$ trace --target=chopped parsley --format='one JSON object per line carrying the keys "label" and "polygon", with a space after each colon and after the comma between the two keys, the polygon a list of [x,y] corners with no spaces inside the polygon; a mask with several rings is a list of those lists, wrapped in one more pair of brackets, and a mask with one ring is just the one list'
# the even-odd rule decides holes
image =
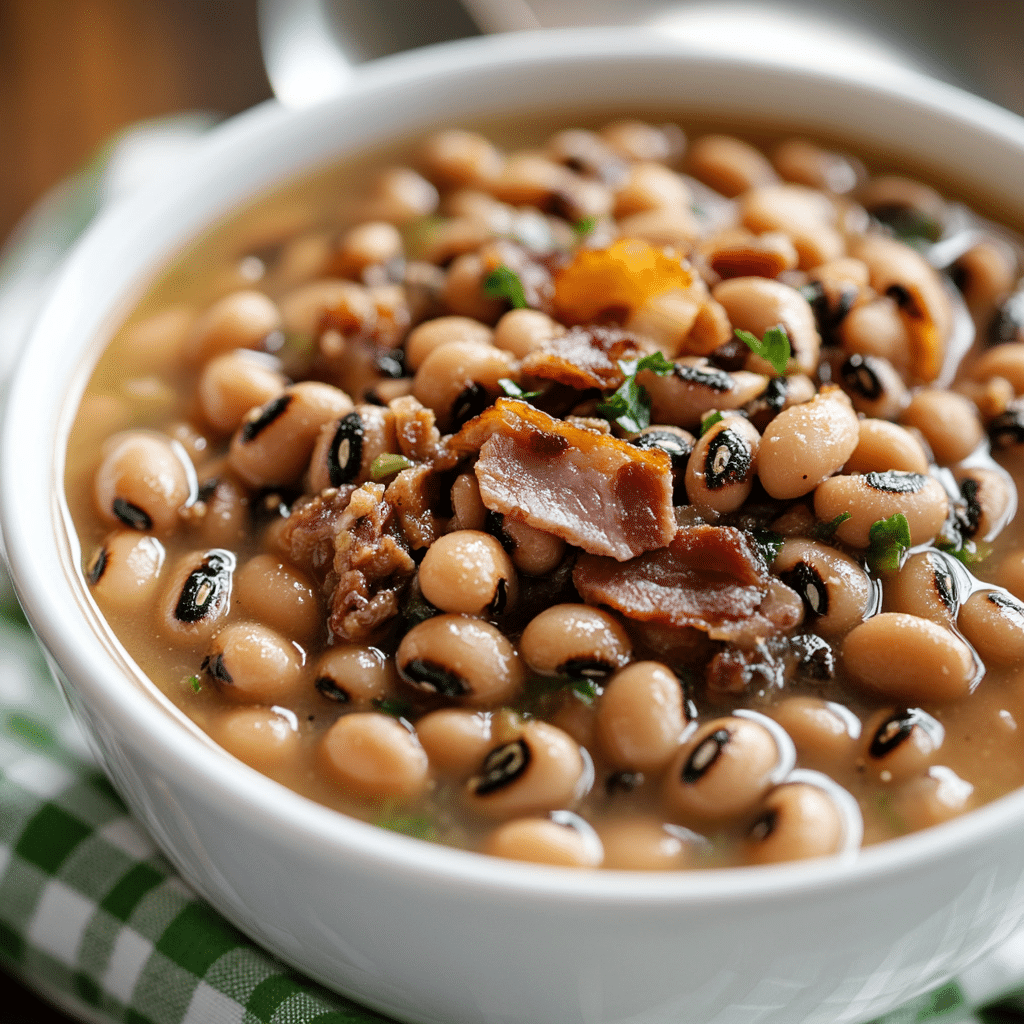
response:
{"label": "chopped parsley", "polygon": [[378,819],[373,823],[385,829],[415,838],[433,841],[437,839],[437,832],[432,822],[426,816],[416,815],[395,815]]}
{"label": "chopped parsley", "polygon": [[749,533],[761,558],[769,569],[773,563],[784,543],[784,537],[776,532],[763,528],[758,527],[750,530]]}
{"label": "chopped parsley", "polygon": [[396,718],[408,718],[413,712],[412,705],[400,699],[394,698],[379,698],[372,701],[372,705],[377,712]]}
{"label": "chopped parsley", "polygon": [[899,568],[903,554],[911,545],[911,538],[909,524],[904,513],[898,512],[887,519],[878,520],[870,527],[869,534],[870,543],[867,556],[869,564],[875,571],[891,571]]}
{"label": "chopped parsley", "polygon": [[636,360],[619,360],[619,366],[625,377],[623,384],[610,396],[596,406],[599,412],[615,422],[627,433],[638,433],[650,425],[651,402],[646,389],[636,381],[636,375],[643,370],[648,370],[660,376],[665,376],[673,371],[675,365],[665,358],[661,352],[655,352]]}
{"label": "chopped parsley", "polygon": [[584,703],[589,706],[600,695],[601,691],[598,685],[594,680],[585,678],[576,678],[570,682],[568,688]]}
{"label": "chopped parsley", "polygon": [[527,307],[524,289],[521,280],[515,272],[505,265],[500,265],[487,275],[483,283],[484,294],[489,297],[505,299],[516,309]]}
{"label": "chopped parsley", "polygon": [[383,453],[375,458],[370,469],[370,475],[373,480],[378,482],[405,469],[411,468],[414,464],[411,460],[401,454],[391,453]]}
{"label": "chopped parsley", "polygon": [[188,684],[194,693],[198,694],[202,690],[202,686],[199,675],[194,674],[187,679]]}
{"label": "chopped parsley", "polygon": [[596,217],[586,217],[575,222],[571,225],[577,239],[581,241],[591,234],[596,227],[598,222]]}
{"label": "chopped parsley", "polygon": [[955,558],[969,568],[984,560],[991,552],[991,545],[976,542],[970,539],[960,538],[958,542],[943,540],[938,541],[936,547]]}
{"label": "chopped parsley", "polygon": [[791,356],[791,348],[789,338],[782,324],[766,329],[763,339],[759,341],[752,333],[739,329],[734,330],[735,336],[745,343],[753,353],[767,360],[779,375],[784,375]]}
{"label": "chopped parsley", "polygon": [[702,436],[717,423],[723,420],[723,413],[716,411],[712,411],[702,418],[700,425],[700,436]]}
{"label": "chopped parsley", "polygon": [[506,396],[527,401],[540,395],[541,391],[524,391],[520,386],[510,379],[506,378],[501,378],[498,383]]}
{"label": "chopped parsley", "polygon": [[840,525],[851,518],[852,514],[849,510],[838,515],[830,521],[826,523],[818,523],[811,529],[811,534],[814,539],[820,541],[825,541],[832,538]]}

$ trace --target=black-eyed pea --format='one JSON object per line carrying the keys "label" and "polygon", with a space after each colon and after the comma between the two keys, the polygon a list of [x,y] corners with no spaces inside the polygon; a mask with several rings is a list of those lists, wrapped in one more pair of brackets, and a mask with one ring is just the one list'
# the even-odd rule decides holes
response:
{"label": "black-eyed pea", "polygon": [[518,594],[518,578],[514,565],[499,542],[487,533],[466,529],[440,536],[428,549],[419,567],[419,584],[424,597],[442,611],[489,617],[499,616],[514,608]]}
{"label": "black-eyed pea", "polygon": [[293,289],[282,298],[280,305],[283,331],[290,335],[318,337],[328,325],[345,336],[373,329],[377,320],[376,307],[368,289],[362,285],[351,281],[331,278],[313,281]]}
{"label": "black-eyed pea", "polygon": [[1014,386],[1003,377],[993,376],[982,382],[967,380],[960,380],[955,383],[955,389],[974,403],[983,420],[988,422],[1007,412],[1015,398]]}
{"label": "black-eyed pea", "polygon": [[609,216],[615,203],[615,199],[610,188],[600,181],[572,174],[562,181],[555,192],[544,205],[549,212],[573,224],[583,221],[598,221]]}
{"label": "black-eyed pea", "polygon": [[936,190],[919,181],[898,175],[879,175],[871,178],[858,189],[857,198],[876,218],[897,229],[903,228],[905,233],[922,234],[932,242],[939,237],[946,214],[945,201]]}
{"label": "black-eyed pea", "polygon": [[869,718],[865,724],[857,767],[883,783],[901,783],[927,772],[944,740],[944,729],[938,721],[919,707],[884,708]]}
{"label": "black-eyed pea", "polygon": [[863,620],[871,599],[871,584],[863,568],[852,559],[833,548],[813,541],[795,538],[784,541],[773,563],[772,570],[785,583],[800,596],[816,630],[828,636],[842,635]]}
{"label": "black-eyed pea", "polygon": [[771,183],[776,180],[775,172],[767,158],[755,147],[733,136],[719,135],[704,135],[693,141],[687,153],[687,170],[702,182],[729,198],[733,198],[754,187]]}
{"label": "black-eyed pea", "polygon": [[887,420],[879,419],[864,419],[859,421],[857,445],[844,466],[844,474],[863,474],[893,470],[925,475],[929,468],[928,455],[915,434]]}
{"label": "black-eyed pea", "polygon": [[667,824],[657,817],[638,814],[607,819],[599,823],[597,830],[604,848],[603,867],[608,869],[653,871],[658,870],[678,870],[693,867],[708,844],[698,835],[678,826]]}
{"label": "black-eyed pea", "polygon": [[851,400],[855,409],[867,417],[892,421],[898,419],[910,400],[910,396],[901,376],[888,360],[878,356],[854,353],[845,360],[839,371],[839,381]]}
{"label": "black-eyed pea", "polygon": [[603,855],[602,845],[595,831],[585,820],[570,812],[554,812],[548,816],[519,818],[500,825],[485,840],[482,851],[493,856],[533,863],[576,868],[595,868],[601,866]]}
{"label": "black-eyed pea", "polygon": [[[700,224],[689,207],[667,207],[634,213],[619,220],[618,227],[622,237],[637,238],[659,247],[671,247],[686,253],[700,236]],[[711,348],[693,346],[690,351],[709,352]]]}
{"label": "black-eyed pea", "polygon": [[[795,288],[782,282],[758,277],[739,277],[720,282],[712,290],[713,298],[724,307],[733,328],[749,331],[760,339],[770,327],[780,326],[786,331],[791,347],[791,364],[804,373],[811,374],[816,372],[821,342],[813,312],[806,298]],[[774,374],[774,370],[766,360],[751,353],[746,362],[746,369],[756,372]]]}
{"label": "black-eyed pea", "polygon": [[322,738],[321,746],[322,761],[329,776],[342,790],[359,799],[376,801],[387,800],[412,801],[421,795],[429,785],[429,765],[427,756],[415,736],[402,723],[391,717],[374,712],[354,712],[340,717]]}
{"label": "black-eyed pea", "polygon": [[288,289],[325,275],[331,262],[334,240],[331,233],[319,229],[300,234],[284,244],[272,265],[271,274],[275,288]]}
{"label": "black-eyed pea", "polygon": [[208,551],[188,553],[180,558],[168,580],[156,608],[155,623],[159,632],[176,644],[193,645],[210,637],[225,617],[230,606],[235,557],[231,552],[223,549],[213,549]]}
{"label": "black-eyed pea", "polygon": [[795,138],[780,143],[772,152],[772,161],[776,170],[783,179],[813,188],[840,194],[848,192],[857,185],[861,170],[849,157],[822,148],[806,140]]}
{"label": "black-eyed pea", "polygon": [[688,338],[702,301],[702,296],[696,291],[673,290],[661,294],[648,297],[630,313],[624,324],[626,330],[642,336],[669,358],[673,358],[688,345]]}
{"label": "black-eyed pea", "polygon": [[628,664],[632,654],[632,644],[623,626],[608,612],[584,604],[560,604],[547,608],[532,619],[522,634],[519,645],[521,656],[531,670],[540,675],[566,675],[602,679]]}
{"label": "black-eyed pea", "polygon": [[516,735],[491,748],[464,786],[464,800],[469,809],[488,818],[505,818],[547,812],[568,807],[585,794],[592,782],[593,767],[574,740],[560,729],[543,721],[531,720],[522,724]]}
{"label": "black-eyed pea", "polygon": [[544,152],[524,150],[510,155],[497,175],[486,184],[487,190],[498,199],[515,206],[532,206],[542,209],[547,208],[556,198],[569,191],[578,180],[577,176],[566,167],[552,160]]}
{"label": "black-eyed pea", "polygon": [[165,548],[155,537],[133,531],[120,531],[107,537],[90,558],[85,570],[86,579],[93,595],[102,608],[129,611],[140,609],[148,605],[156,590],[165,557]]}
{"label": "black-eyed pea", "polygon": [[661,771],[676,752],[686,723],[681,682],[672,671],[658,662],[644,661],[630,664],[614,675],[607,683],[598,705],[596,721],[597,735],[603,752],[615,768],[654,774]]}
{"label": "black-eyed pea", "polygon": [[835,789],[794,780],[775,787],[765,798],[762,811],[744,836],[740,853],[743,864],[764,865],[834,855],[841,852],[846,845],[847,831],[845,808],[841,808],[835,796]]}
{"label": "black-eyed pea", "polygon": [[282,394],[247,414],[232,439],[228,458],[231,468],[247,483],[256,487],[281,486],[295,483],[307,468],[320,430],[325,424],[353,413],[354,406],[348,395],[336,387],[315,381],[304,381],[288,387]]}
{"label": "black-eyed pea", "polygon": [[451,502],[458,529],[483,530],[486,524],[488,511],[481,498],[479,484],[474,473],[466,472],[456,477],[451,489]]}
{"label": "black-eyed pea", "polygon": [[277,630],[303,643],[309,642],[318,637],[323,629],[322,615],[316,589],[310,579],[298,569],[268,554],[260,554],[251,558],[237,569],[234,578],[234,601],[248,616]]}
{"label": "black-eyed pea", "polygon": [[1003,557],[997,572],[996,581],[1018,599],[1024,600],[1024,549],[1019,548],[1011,551]]}
{"label": "black-eyed pea", "polygon": [[989,238],[978,242],[961,255],[953,264],[952,275],[972,314],[979,323],[986,324],[991,318],[997,307],[1012,290],[1016,280],[1017,262],[1011,247],[995,239]]}
{"label": "black-eyed pea", "polygon": [[795,696],[783,700],[769,710],[769,714],[789,735],[797,751],[798,763],[805,767],[830,773],[847,771],[853,762],[861,727],[859,719],[843,705],[817,697]]}
{"label": "black-eyed pea", "polygon": [[215,356],[224,354],[238,348],[259,349],[267,337],[281,326],[281,315],[275,303],[264,294],[254,290],[241,290],[232,293],[217,301],[196,320],[184,345],[185,356],[191,363],[204,363]]}
{"label": "black-eyed pea", "polygon": [[666,161],[680,154],[685,145],[685,135],[674,125],[655,126],[636,120],[618,120],[603,127],[599,133],[600,138],[616,153],[627,160],[640,161]]}
{"label": "black-eyed pea", "polygon": [[[857,626],[847,635],[842,648],[842,662],[847,674],[857,686],[868,692],[891,700],[914,704],[939,704],[959,699],[969,693],[980,672],[971,648],[954,633],[927,619],[906,613],[886,612],[874,616]],[[894,664],[894,651],[899,653],[898,664]]]}
{"label": "black-eyed pea", "polygon": [[1009,665],[1019,663],[1024,657],[1024,604],[1006,592],[999,590],[978,590],[962,604],[956,624],[966,640],[970,643],[986,665]]}
{"label": "black-eyed pea", "polygon": [[442,288],[441,299],[451,314],[472,318],[489,325],[495,324],[508,307],[504,299],[489,297],[484,290],[484,283],[489,271],[480,255],[473,252],[458,256],[447,269]]}
{"label": "black-eyed pea", "polygon": [[759,453],[760,436],[754,426],[742,416],[735,415],[723,418],[707,430],[697,442],[688,460],[685,478],[686,492],[691,503],[701,512],[724,513],[735,511],[745,502],[752,489]]}
{"label": "black-eyed pea", "polygon": [[836,387],[823,389],[812,401],[784,410],[769,423],[762,437],[757,453],[757,474],[764,488],[773,498],[789,500],[806,494],[842,467],[856,447],[859,436],[858,419],[847,396]]}
{"label": "black-eyed pea", "polygon": [[646,450],[654,448],[664,451],[670,456],[673,481],[673,505],[682,505],[687,503],[685,478],[688,462],[696,444],[696,438],[689,432],[670,425],[656,425],[647,427],[629,442],[639,448]]}
{"label": "black-eyed pea", "polygon": [[461,782],[469,778],[478,767],[494,745],[491,720],[492,716],[488,713],[456,708],[444,708],[428,713],[416,722],[417,737],[426,752],[433,770]]}
{"label": "black-eyed pea", "polygon": [[540,577],[552,572],[562,561],[566,548],[565,541],[560,538],[505,515],[503,519],[502,532],[513,545],[511,559],[517,570],[529,576]]}
{"label": "black-eyed pea", "polygon": [[241,542],[249,525],[248,520],[249,497],[245,488],[229,472],[221,472],[200,481],[199,497],[205,507],[205,512],[198,524],[198,535],[209,548],[233,548]]}
{"label": "black-eyed pea", "polygon": [[826,195],[818,190],[795,184],[775,184],[755,188],[744,194],[739,203],[741,219],[745,227],[754,232],[782,231],[791,238],[799,256],[799,268],[806,270],[845,256],[845,246],[842,236],[835,226],[837,217],[835,207]]}
{"label": "black-eyed pea", "polygon": [[437,189],[419,173],[407,167],[394,167],[383,170],[374,182],[372,195],[366,205],[365,214],[369,217],[388,221],[400,226],[433,213],[437,209],[439,198]]}
{"label": "black-eyed pea", "polygon": [[973,452],[983,441],[985,434],[974,403],[960,394],[939,388],[925,388],[914,393],[900,420],[903,425],[919,429],[929,445],[939,465],[950,465],[961,461]]}
{"label": "black-eyed pea", "polygon": [[943,486],[935,479],[923,474],[889,471],[832,477],[819,484],[814,493],[815,513],[819,520],[827,523],[848,512],[851,516],[838,526],[836,533],[843,542],[857,548],[868,548],[871,525],[898,512],[905,514],[910,529],[911,547],[935,539],[946,520],[949,510],[949,501]]}
{"label": "black-eyed pea", "polygon": [[460,129],[446,129],[434,133],[425,140],[419,151],[419,162],[430,179],[440,185],[451,186],[479,185],[488,182],[499,174],[504,163],[504,157],[491,142],[478,133]]}
{"label": "black-eyed pea", "polygon": [[565,333],[565,328],[551,317],[542,311],[523,308],[511,310],[503,315],[494,328],[493,341],[495,346],[509,352],[518,359],[522,359],[556,337]]}
{"label": "black-eyed pea", "polygon": [[961,531],[965,537],[985,541],[993,540],[1013,517],[1017,507],[1016,487],[1008,473],[1000,467],[974,466],[957,470],[954,474],[966,507],[957,514]]}
{"label": "black-eyed pea", "polygon": [[125,432],[114,436],[103,446],[103,457],[94,477],[93,492],[96,506],[104,521],[142,531],[152,531],[160,535],[168,535],[174,532],[179,522],[179,512],[195,498],[197,488],[194,469],[183,448],[163,435],[146,432]]}
{"label": "black-eyed pea", "polygon": [[398,444],[394,412],[388,408],[365,404],[337,420],[324,424],[320,429],[310,458],[307,482],[307,492],[317,494],[329,487],[339,487],[345,484],[367,482],[371,477],[371,467],[380,455],[397,451]]}
{"label": "black-eyed pea", "polygon": [[800,258],[789,237],[781,232],[767,232],[756,234],[741,228],[730,228],[719,232],[701,242],[697,250],[711,269],[722,279],[752,276],[775,278],[785,271],[795,269]]}
{"label": "black-eyed pea", "polygon": [[961,572],[950,558],[941,552],[930,550],[911,555],[897,573],[888,575],[884,587],[884,606],[887,611],[900,612],[924,618],[948,629],[953,628],[961,601],[964,584]]}
{"label": "black-eyed pea", "polygon": [[[669,816],[683,824],[699,828],[714,827],[729,823],[753,812],[765,795],[792,766],[794,756],[790,741],[774,723],[767,725],[748,717],[731,716],[708,721],[693,733],[671,761],[662,784],[662,800]],[[788,752],[780,749],[780,739],[789,746]]]}
{"label": "black-eyed pea", "polygon": [[286,380],[273,363],[259,358],[260,353],[252,353],[243,349],[213,358],[204,365],[197,384],[197,395],[201,411],[207,423],[222,434],[230,434],[238,427],[244,417],[252,408],[260,406],[281,394],[286,386]]}
{"label": "black-eyed pea", "polygon": [[947,821],[970,810],[976,803],[974,786],[945,765],[931,765],[925,775],[910,780],[894,795],[893,810],[908,831],[921,829]]}
{"label": "black-eyed pea", "polygon": [[883,295],[856,305],[843,318],[836,329],[836,336],[844,351],[861,356],[883,358],[904,373],[909,369],[910,336],[896,303],[889,297]]}
{"label": "black-eyed pea", "polygon": [[651,397],[653,421],[690,429],[697,428],[706,414],[714,410],[725,412],[739,409],[755,399],[764,392],[769,380],[767,376],[742,370],[730,373],[708,364],[707,360],[684,360],[676,361],[672,374],[660,376],[645,370],[637,374],[637,379],[648,391]]}
{"label": "black-eyed pea", "polygon": [[627,170],[624,159],[598,134],[589,130],[571,129],[555,133],[547,142],[546,151],[551,158],[580,174],[587,175],[607,185],[612,185],[621,182]]}
{"label": "black-eyed pea", "polygon": [[286,701],[295,696],[302,685],[303,656],[297,647],[278,632],[253,622],[236,622],[226,626],[213,638],[201,667],[222,696],[233,702],[251,704],[272,704]]}
{"label": "black-eyed pea", "polygon": [[629,169],[627,177],[615,194],[614,213],[617,218],[626,217],[632,214],[664,208],[689,208],[691,197],[690,189],[679,175],[660,162],[634,162]]}
{"label": "black-eyed pea", "polygon": [[390,659],[375,647],[352,644],[341,644],[330,647],[321,657],[314,668],[313,676],[315,689],[327,700],[361,710],[369,709],[373,701],[385,699],[393,693],[397,679],[395,669]]}
{"label": "black-eyed pea", "polygon": [[231,708],[220,713],[208,726],[211,737],[230,753],[248,765],[262,771],[271,771],[299,764],[301,748],[301,739],[296,716],[285,708],[251,706]]}
{"label": "black-eyed pea", "polygon": [[386,221],[368,221],[350,228],[341,237],[331,262],[331,269],[333,274],[358,280],[363,271],[372,266],[381,266],[403,255],[403,243],[401,234],[394,225]]}
{"label": "black-eyed pea", "polygon": [[492,707],[506,702],[520,692],[526,679],[523,665],[514,647],[502,633],[487,622],[457,614],[442,614],[426,620],[413,627],[403,638],[395,655],[398,672],[407,684],[420,692],[446,698],[471,707]]}
{"label": "black-eyed pea", "polygon": [[494,330],[477,320],[463,316],[442,316],[425,322],[414,328],[409,334],[405,342],[405,362],[407,369],[415,372],[434,349],[451,342],[473,342],[485,345],[491,344],[494,338]]}

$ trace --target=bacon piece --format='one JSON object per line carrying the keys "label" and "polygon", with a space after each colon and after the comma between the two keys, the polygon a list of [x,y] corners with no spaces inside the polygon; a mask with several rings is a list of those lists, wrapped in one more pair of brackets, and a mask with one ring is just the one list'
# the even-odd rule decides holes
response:
{"label": "bacon piece", "polygon": [[348,505],[352,494],[357,488],[353,485],[344,485],[338,488],[331,488],[314,497],[302,500],[294,506],[285,524],[281,539],[282,550],[298,568],[321,574],[329,567],[334,555],[334,544],[337,520]]}
{"label": "bacon piece", "polygon": [[675,531],[672,503],[672,482],[669,455],[657,449],[639,449],[622,440],[558,420],[520,400],[498,399],[492,407],[470,422],[448,442],[452,452],[467,454],[479,446],[480,453],[475,469],[483,502],[490,510],[506,514],[597,555],[606,555],[621,561],[668,544]]}
{"label": "bacon piece", "polygon": [[438,475],[428,463],[423,463],[401,471],[387,487],[384,500],[393,508],[404,535],[412,549],[425,548],[432,544],[443,531],[443,520],[434,513],[433,509],[438,503],[440,489]]}
{"label": "bacon piece", "polygon": [[746,645],[781,631],[781,624],[761,611],[761,606],[770,593],[771,580],[747,536],[737,528],[700,525],[679,529],[667,548],[642,555],[623,565],[591,554],[579,557],[572,578],[582,598],[589,603],[608,605],[634,620],[676,627],[692,626],[708,634],[711,639],[732,641]]}
{"label": "bacon piece", "polygon": [[441,453],[441,436],[435,424],[435,414],[412,396],[403,396],[392,401],[388,406],[395,418],[395,431],[400,452],[407,457],[420,462],[436,460]]}
{"label": "bacon piece", "polygon": [[544,342],[540,349],[527,355],[522,364],[522,372],[527,376],[559,382],[577,390],[618,388],[625,380],[617,360],[638,357],[640,352],[635,336],[615,327],[589,326],[572,328],[564,334]]}

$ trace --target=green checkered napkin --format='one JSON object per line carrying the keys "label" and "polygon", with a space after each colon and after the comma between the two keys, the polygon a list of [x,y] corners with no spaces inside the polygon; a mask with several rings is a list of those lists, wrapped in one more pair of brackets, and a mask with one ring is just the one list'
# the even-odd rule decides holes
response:
{"label": "green checkered napkin", "polygon": [[[94,763],[49,674],[8,588],[0,617],[0,965],[72,1014],[91,1022],[123,1021],[132,1024],[378,1024],[386,1019],[325,991],[284,967],[229,925],[186,887],[126,810]],[[883,1024],[980,1024],[1024,1023],[1024,933],[962,978],[886,1017]],[[994,994],[1014,990],[1019,991],[981,1007]]]}

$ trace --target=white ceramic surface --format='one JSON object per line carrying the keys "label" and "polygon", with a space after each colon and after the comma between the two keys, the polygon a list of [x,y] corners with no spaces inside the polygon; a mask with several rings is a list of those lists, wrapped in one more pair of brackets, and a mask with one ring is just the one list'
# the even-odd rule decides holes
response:
{"label": "white ceramic surface", "polygon": [[865,1020],[940,982],[1001,940],[1024,916],[1024,793],[1017,792],[959,821],[864,852],[851,861],[825,861],[763,869],[659,875],[574,872],[503,862],[418,842],[344,818],[280,788],[212,746],[131,669],[86,602],[59,492],[67,425],[95,349],[158,268],[206,223],[270,183],[390,136],[413,134],[437,123],[528,108],[683,106],[767,117],[905,153],[1003,205],[1024,223],[1024,196],[1017,191],[1024,160],[1024,122],[969,96],[909,74],[878,84],[751,61],[705,58],[661,40],[616,30],[485,39],[395,58],[359,71],[346,97],[296,113],[263,107],[220,129],[187,169],[122,205],[95,227],[71,259],[38,325],[12,387],[2,441],[0,504],[15,586],[58,675],[118,789],[191,883],[234,922],[304,972],[402,1020],[454,1024],[830,1024]]}

